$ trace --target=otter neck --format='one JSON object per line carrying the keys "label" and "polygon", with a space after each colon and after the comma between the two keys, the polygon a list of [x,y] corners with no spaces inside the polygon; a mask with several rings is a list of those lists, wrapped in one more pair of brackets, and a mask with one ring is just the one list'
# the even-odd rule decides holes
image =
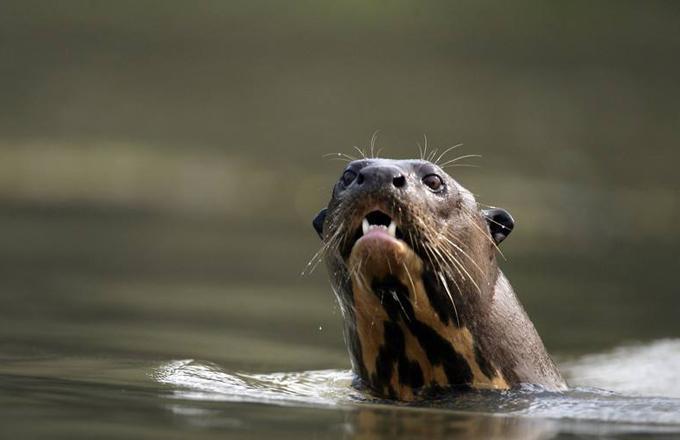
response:
{"label": "otter neck", "polygon": [[379,396],[402,400],[412,400],[420,395],[453,387],[465,387],[499,389],[510,388],[507,381],[478,343],[471,315],[468,311],[472,303],[479,301],[483,292],[458,289],[463,284],[425,267],[421,259],[414,258],[404,264],[369,274],[359,269],[353,272],[346,287],[353,316],[347,321],[347,335],[355,372],[366,386]]}

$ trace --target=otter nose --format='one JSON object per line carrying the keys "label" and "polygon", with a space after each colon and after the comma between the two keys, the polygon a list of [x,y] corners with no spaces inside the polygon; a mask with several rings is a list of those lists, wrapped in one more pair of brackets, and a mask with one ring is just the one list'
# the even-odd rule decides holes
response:
{"label": "otter nose", "polygon": [[370,186],[376,188],[392,185],[398,188],[404,187],[406,183],[406,179],[402,172],[399,168],[391,166],[368,166],[361,170],[357,178],[357,184]]}

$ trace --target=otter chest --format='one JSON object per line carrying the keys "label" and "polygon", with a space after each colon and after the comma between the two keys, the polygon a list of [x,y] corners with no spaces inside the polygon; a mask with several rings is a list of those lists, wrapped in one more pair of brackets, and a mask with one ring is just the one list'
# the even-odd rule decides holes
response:
{"label": "otter chest", "polygon": [[368,283],[359,271],[352,278],[352,295],[354,303],[356,325],[353,337],[357,338],[357,348],[361,348],[355,360],[367,385],[379,394],[402,400],[412,400],[416,395],[456,386],[492,389],[508,389],[509,385],[497,368],[484,358],[471,332],[459,319],[452,303],[441,299],[449,299],[441,294],[441,290],[448,290],[445,280],[423,272],[421,267],[411,268],[405,265]]}

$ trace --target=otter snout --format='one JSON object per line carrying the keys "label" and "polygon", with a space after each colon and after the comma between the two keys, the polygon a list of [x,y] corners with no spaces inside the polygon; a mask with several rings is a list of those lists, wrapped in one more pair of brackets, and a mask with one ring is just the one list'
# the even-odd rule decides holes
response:
{"label": "otter snout", "polygon": [[367,166],[361,169],[357,177],[355,182],[357,186],[361,186],[366,190],[377,190],[390,188],[403,188],[406,184],[406,177],[401,169],[392,165],[380,165],[376,164]]}

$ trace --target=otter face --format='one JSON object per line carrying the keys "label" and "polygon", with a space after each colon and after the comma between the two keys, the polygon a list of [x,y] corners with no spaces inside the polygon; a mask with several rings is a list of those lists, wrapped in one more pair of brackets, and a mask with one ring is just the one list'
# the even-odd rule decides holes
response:
{"label": "otter face", "polygon": [[447,256],[436,256],[436,250],[454,248],[461,254],[460,243],[455,242],[457,233],[465,234],[471,223],[480,229],[476,234],[485,236],[489,245],[498,244],[506,238],[513,229],[513,219],[507,211],[500,209],[479,210],[473,195],[435,164],[422,160],[363,159],[349,163],[336,184],[328,208],[321,211],[313,221],[313,226],[322,239],[337,241],[337,249],[346,263],[357,245],[357,252],[383,251],[406,246],[426,260],[439,260]]}
{"label": "otter face", "polygon": [[502,209],[480,210],[472,194],[435,164],[422,160],[363,159],[350,162],[334,187],[329,206],[318,214],[312,223],[323,241],[324,256],[345,320],[346,335],[354,370],[367,385],[381,396],[409,399],[424,389],[464,385],[499,388],[507,386],[502,376],[476,345],[473,333],[478,322],[484,319],[485,305],[492,295],[499,271],[495,259],[495,248],[513,229],[512,217]]}

